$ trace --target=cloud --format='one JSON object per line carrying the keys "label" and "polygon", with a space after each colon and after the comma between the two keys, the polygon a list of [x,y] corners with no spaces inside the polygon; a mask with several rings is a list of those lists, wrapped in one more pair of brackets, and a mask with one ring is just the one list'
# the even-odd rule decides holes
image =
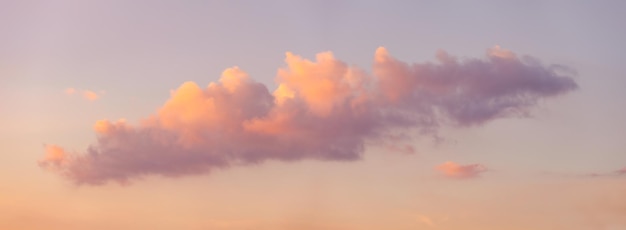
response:
{"label": "cloud", "polygon": [[[409,64],[393,58],[383,47],[376,49],[372,74],[338,60],[329,52],[319,53],[313,61],[286,52],[286,66],[278,70],[276,80],[278,87],[272,92],[264,85],[253,80],[243,71],[236,67],[225,70],[219,81],[202,87],[193,82],[186,82],[172,92],[169,100],[154,114],[134,125],[123,121],[98,121],[94,127],[98,141],[82,152],[65,153],[58,164],[44,164],[52,160],[43,158],[41,166],[63,175],[77,184],[101,184],[111,181],[125,182],[150,175],[173,176],[207,173],[213,170],[238,165],[256,164],[268,160],[291,161],[307,159],[345,161],[358,160],[368,145],[397,146],[397,137],[409,131],[434,136],[441,125],[449,125],[461,127],[480,125],[498,118],[528,116],[529,110],[542,99],[564,94],[578,87],[572,78],[529,57],[520,58],[511,52],[497,47],[488,50],[485,58],[472,58],[460,59],[441,51],[437,55],[437,62]],[[412,153],[410,147],[400,148]]]}
{"label": "cloud", "polygon": [[426,216],[422,215],[418,215],[417,214],[416,219],[418,222],[423,224],[429,227],[434,227],[435,225],[432,219]]}
{"label": "cloud", "polygon": [[486,167],[480,164],[474,164],[462,165],[452,162],[446,162],[436,167],[436,169],[444,175],[450,178],[461,179],[477,178],[480,174],[489,171]]}
{"label": "cloud", "polygon": [[[626,176],[626,167],[610,172],[596,173],[578,174],[574,174],[574,176],[579,177],[617,177]],[[565,174],[568,175],[572,175],[570,174]]]}
{"label": "cloud", "polygon": [[46,167],[49,165],[53,165],[58,166],[62,164],[67,158],[64,149],[58,146],[54,145],[46,145],[45,148],[45,154],[42,160],[39,162],[41,166]]}
{"label": "cloud", "polygon": [[66,93],[64,94],[71,95],[72,95],[76,93],[76,89],[72,88],[67,88],[64,92]]}
{"label": "cloud", "polygon": [[83,98],[90,101],[94,101],[100,98],[100,95],[92,91],[86,90],[84,90],[83,93]]}
{"label": "cloud", "polygon": [[99,93],[89,90],[80,90],[73,88],[68,88],[63,92],[67,95],[73,95],[80,94],[80,97],[81,95],[83,99],[90,101],[94,101],[99,99],[104,93],[104,91],[100,91]]}

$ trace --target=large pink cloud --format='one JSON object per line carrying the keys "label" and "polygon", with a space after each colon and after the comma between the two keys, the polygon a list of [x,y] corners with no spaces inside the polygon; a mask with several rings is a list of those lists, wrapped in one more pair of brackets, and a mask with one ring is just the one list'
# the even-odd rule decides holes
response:
{"label": "large pink cloud", "polygon": [[460,59],[441,51],[437,55],[437,62],[409,64],[395,59],[382,47],[377,49],[371,74],[338,60],[329,52],[319,53],[313,62],[290,53],[286,53],[286,67],[279,69],[276,80],[279,86],[271,93],[265,85],[256,82],[237,67],[224,70],[220,80],[203,87],[191,82],[186,82],[173,92],[170,99],[154,114],[136,124],[129,124],[124,121],[98,121],[94,127],[98,140],[83,152],[68,152],[59,147],[49,148],[47,157],[40,161],[41,166],[61,174],[77,184],[101,184],[110,181],[125,182],[148,175],[179,176],[191,174],[207,173],[215,169],[262,162],[266,160],[291,161],[305,159],[332,160],[355,160],[360,158],[366,145],[393,145],[399,132],[411,130],[434,135],[441,125],[468,126],[479,125],[498,118],[514,116],[525,116],[539,100],[568,92],[578,87],[571,77],[558,72],[558,68],[544,65],[529,57],[520,57],[497,46],[487,51],[485,59],[472,58]]}

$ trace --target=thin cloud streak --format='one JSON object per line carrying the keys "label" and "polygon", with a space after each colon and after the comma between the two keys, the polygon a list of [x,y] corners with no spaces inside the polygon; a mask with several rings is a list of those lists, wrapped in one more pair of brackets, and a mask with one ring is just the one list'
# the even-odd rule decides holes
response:
{"label": "thin cloud streak", "polygon": [[626,167],[625,167],[618,170],[615,170],[611,172],[599,173],[591,173],[583,175],[585,177],[615,177],[626,176]]}
{"label": "thin cloud streak", "polygon": [[406,63],[393,58],[382,46],[376,50],[372,74],[334,58],[331,52],[318,53],[314,62],[290,53],[286,53],[286,67],[279,69],[276,80],[279,86],[272,92],[264,85],[253,80],[243,71],[236,67],[225,70],[219,81],[202,88],[193,82],[187,82],[171,93],[171,97],[157,112],[133,126],[122,120],[114,122],[106,120],[99,121],[93,126],[98,140],[83,152],[68,152],[62,149],[51,158],[46,157],[39,162],[42,167],[58,173],[77,184],[99,185],[111,181],[123,183],[149,175],[158,175],[172,177],[204,173],[236,165],[257,164],[267,160],[292,161],[307,159],[345,161],[359,160],[367,145],[394,146],[397,132],[416,131],[422,134],[436,136],[439,128],[444,125],[462,127],[477,126],[499,118],[529,116],[531,109],[541,100],[563,94],[577,89],[577,85],[571,77],[530,57],[520,57],[497,46],[488,50],[485,58],[458,58],[441,51],[437,53],[437,63]]}
{"label": "thin cloud streak", "polygon": [[483,165],[479,164],[473,164],[461,165],[454,162],[446,162],[436,167],[437,170],[447,177],[457,179],[470,179],[479,177],[483,173],[488,171],[488,168]]}
{"label": "thin cloud streak", "polygon": [[90,101],[95,101],[101,98],[101,97],[104,93],[104,91],[96,92],[89,90],[81,90],[73,88],[72,89],[71,87],[64,90],[64,93],[69,96],[76,95],[78,94],[79,95],[84,99]]}

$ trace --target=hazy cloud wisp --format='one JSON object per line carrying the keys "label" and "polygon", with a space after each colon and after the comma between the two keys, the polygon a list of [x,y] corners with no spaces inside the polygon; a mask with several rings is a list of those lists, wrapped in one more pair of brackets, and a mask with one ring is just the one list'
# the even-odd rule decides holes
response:
{"label": "hazy cloud wisp", "polygon": [[68,88],[64,90],[64,93],[67,95],[74,95],[78,94],[84,99],[90,101],[94,101],[100,99],[100,98],[104,93],[104,91],[100,91],[99,93],[89,90],[80,90],[73,88]]}
{"label": "hazy cloud wisp", "polygon": [[478,177],[481,174],[488,171],[487,167],[483,165],[479,164],[473,164],[461,165],[454,162],[446,162],[437,166],[436,169],[445,176],[450,178],[459,179],[469,179]]}

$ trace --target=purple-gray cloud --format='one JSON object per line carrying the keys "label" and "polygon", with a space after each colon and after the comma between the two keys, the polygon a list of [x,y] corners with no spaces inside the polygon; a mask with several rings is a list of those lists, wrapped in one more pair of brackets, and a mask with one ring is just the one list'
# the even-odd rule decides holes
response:
{"label": "purple-gray cloud", "polygon": [[288,53],[286,59],[287,67],[280,69],[277,78],[278,88],[271,93],[265,86],[250,79],[247,74],[237,68],[225,70],[220,80],[203,89],[191,82],[183,83],[159,111],[135,126],[123,122],[98,121],[95,126],[98,140],[83,152],[68,152],[57,146],[51,145],[46,148],[46,156],[39,162],[42,167],[58,173],[78,184],[102,184],[112,180],[123,183],[149,175],[176,176],[205,173],[215,169],[263,162],[267,160],[291,161],[305,159],[332,160],[358,160],[367,145],[383,145],[394,150],[396,131],[414,130],[435,135],[441,125],[477,126],[498,118],[526,116],[541,99],[557,96],[577,89],[577,83],[559,66],[546,66],[531,58],[522,58],[497,46],[488,50],[485,58],[458,59],[442,51],[438,53],[436,63],[404,63],[390,56],[383,47],[376,51],[372,74],[335,59],[330,52],[319,53],[314,62]]}

